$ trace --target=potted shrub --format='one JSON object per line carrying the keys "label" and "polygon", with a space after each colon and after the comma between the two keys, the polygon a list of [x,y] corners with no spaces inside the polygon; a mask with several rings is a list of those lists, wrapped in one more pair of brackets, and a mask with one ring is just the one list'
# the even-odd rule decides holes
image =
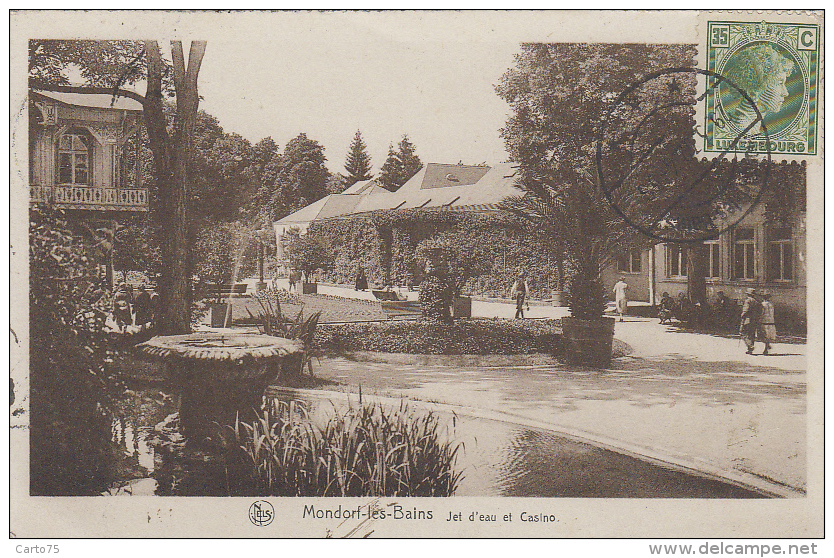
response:
{"label": "potted shrub", "polygon": [[444,247],[435,245],[430,242],[418,246],[417,261],[422,263],[424,267],[424,279],[420,285],[419,300],[423,319],[435,322],[451,323],[452,317],[450,312],[453,299],[453,290],[450,284],[448,272],[448,264]]}
{"label": "potted shrub", "polygon": [[588,364],[596,366],[607,366],[611,360],[615,318],[602,316],[605,306],[604,288],[598,274],[577,272],[572,275],[568,287],[568,299],[571,315],[562,319],[564,358],[569,362],[577,364]]}
{"label": "potted shrub", "polygon": [[209,317],[211,327],[224,327],[228,324],[226,317],[228,304],[222,301],[221,286],[233,280],[232,275],[234,268],[234,254],[241,248],[243,241],[239,225],[231,223],[222,223],[205,227],[198,231],[193,251],[195,266],[194,273],[201,296],[209,299]]}
{"label": "potted shrub", "polygon": [[303,235],[295,234],[288,244],[286,250],[287,256],[292,267],[303,272],[302,294],[317,294],[317,283],[311,280],[314,272],[318,270],[327,270],[333,267],[335,256],[332,248],[325,238],[307,234]]}
{"label": "potted shrub", "polygon": [[469,279],[487,271],[479,263],[487,260],[483,257],[479,257],[480,247],[475,245],[471,236],[464,235],[456,231],[447,231],[420,243],[416,250],[417,261],[425,267],[425,262],[434,257],[436,266],[440,265],[445,273],[447,284],[450,290],[452,314],[455,319],[471,317],[472,298],[463,292]]}

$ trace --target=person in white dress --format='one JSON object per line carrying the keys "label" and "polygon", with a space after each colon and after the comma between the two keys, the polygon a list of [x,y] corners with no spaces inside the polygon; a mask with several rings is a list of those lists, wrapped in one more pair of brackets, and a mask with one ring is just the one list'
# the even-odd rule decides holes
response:
{"label": "person in white dress", "polygon": [[614,296],[615,294],[616,310],[620,317],[620,321],[622,322],[627,311],[627,303],[628,305],[627,294],[628,285],[625,281],[625,278],[621,277],[618,282],[614,285],[613,290]]}
{"label": "person in white dress", "polygon": [[760,329],[762,337],[765,343],[763,354],[767,355],[771,347],[771,343],[776,341],[775,309],[773,304],[770,300],[771,296],[770,293],[762,293],[762,316],[760,324]]}

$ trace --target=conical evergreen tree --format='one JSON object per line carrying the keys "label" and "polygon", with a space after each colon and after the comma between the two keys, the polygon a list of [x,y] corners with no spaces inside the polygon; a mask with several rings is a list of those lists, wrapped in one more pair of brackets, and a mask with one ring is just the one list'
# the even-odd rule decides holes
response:
{"label": "conical evergreen tree", "polygon": [[400,181],[402,166],[398,154],[394,149],[393,144],[390,144],[386,160],[380,169],[379,180],[381,185],[390,191],[395,191],[403,184]]}
{"label": "conical evergreen tree", "polygon": [[344,186],[349,187],[359,181],[369,180],[373,175],[370,173],[371,169],[371,159],[367,152],[367,147],[363,139],[358,129],[352,141],[346,158],[345,169],[348,172]]}
{"label": "conical evergreen tree", "polygon": [[420,159],[415,152],[415,147],[411,142],[406,133],[398,145],[398,155],[400,160],[401,170],[401,185],[408,181],[421,169],[423,165]]}
{"label": "conical evergreen tree", "polygon": [[396,191],[419,171],[423,165],[420,159],[415,153],[415,147],[410,141],[406,133],[399,143],[396,151],[394,150],[393,145],[389,145],[389,150],[387,158],[381,169],[379,177],[381,184],[387,189],[391,191]]}

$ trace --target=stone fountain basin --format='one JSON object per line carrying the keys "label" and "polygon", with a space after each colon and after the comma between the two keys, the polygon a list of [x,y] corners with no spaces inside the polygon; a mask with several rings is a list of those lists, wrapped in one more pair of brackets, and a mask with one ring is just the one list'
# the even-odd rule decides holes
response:
{"label": "stone fountain basin", "polygon": [[[191,376],[208,376],[215,381],[242,380],[261,378],[268,369],[275,365],[276,375],[280,364],[301,354],[303,350],[302,341],[256,334],[216,333],[212,332],[169,336],[158,336],[137,346],[141,353],[170,365],[175,369],[168,372],[174,375],[179,370]],[[190,362],[192,366],[183,366]]]}
{"label": "stone fountain basin", "polygon": [[199,442],[208,439],[218,440],[218,428],[224,425],[234,425],[236,420],[255,417],[261,407],[266,386],[278,376],[290,377],[301,373],[303,346],[301,341],[256,334],[232,333],[193,333],[193,334],[157,337],[136,346],[141,354],[163,363],[164,377],[180,395],[180,422],[184,435]]}

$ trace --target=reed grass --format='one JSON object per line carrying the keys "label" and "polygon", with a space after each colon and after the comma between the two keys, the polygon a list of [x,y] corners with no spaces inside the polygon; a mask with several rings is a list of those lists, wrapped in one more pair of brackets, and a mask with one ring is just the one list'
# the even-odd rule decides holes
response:
{"label": "reed grass", "polygon": [[[249,423],[238,420],[232,429],[239,460],[244,463],[245,480],[251,483],[247,491],[262,495],[287,496],[451,496],[462,478],[462,472],[455,470],[457,454],[463,444],[451,442],[449,429],[442,426],[437,415],[432,412],[417,413],[403,401],[398,408],[388,409],[377,403],[362,403],[360,394],[360,403],[343,410],[333,407],[323,425],[311,419],[303,401],[273,401],[254,422]],[[452,430],[457,419],[452,416]]]}

